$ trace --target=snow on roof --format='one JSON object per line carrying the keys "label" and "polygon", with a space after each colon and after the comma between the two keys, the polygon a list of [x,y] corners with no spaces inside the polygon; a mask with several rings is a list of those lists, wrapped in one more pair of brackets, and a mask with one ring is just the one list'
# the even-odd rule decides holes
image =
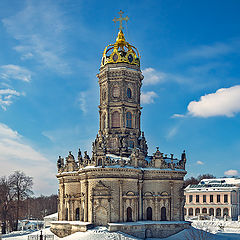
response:
{"label": "snow on roof", "polygon": [[206,192],[204,191],[227,191],[225,190],[231,191],[235,189],[240,187],[240,179],[238,178],[220,178],[216,179],[205,179],[201,180],[199,184],[193,185],[189,185],[184,189],[188,192],[197,191],[199,192],[200,191]]}
{"label": "snow on roof", "polygon": [[207,184],[212,183],[212,184],[216,183],[217,185],[217,183],[222,184],[240,184],[240,178],[216,178],[214,179],[202,179],[200,183],[204,183]]}
{"label": "snow on roof", "polygon": [[53,218],[58,218],[58,212],[50,215],[45,216],[44,219]]}

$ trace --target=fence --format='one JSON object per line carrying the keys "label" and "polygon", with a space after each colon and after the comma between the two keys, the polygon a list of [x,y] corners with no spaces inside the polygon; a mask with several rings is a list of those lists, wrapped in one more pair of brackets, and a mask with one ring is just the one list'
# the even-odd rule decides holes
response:
{"label": "fence", "polygon": [[30,235],[29,237],[28,235],[28,240],[54,240],[54,235]]}

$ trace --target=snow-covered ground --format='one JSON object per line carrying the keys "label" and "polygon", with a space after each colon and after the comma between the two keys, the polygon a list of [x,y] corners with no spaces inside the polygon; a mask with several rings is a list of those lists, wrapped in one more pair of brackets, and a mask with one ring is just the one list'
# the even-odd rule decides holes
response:
{"label": "snow-covered ground", "polygon": [[[166,240],[212,240],[240,240],[240,222],[234,221],[222,221],[218,220],[214,221],[202,221],[194,220],[191,229],[186,229],[174,235],[163,239]],[[132,240],[137,238],[128,235],[123,233],[117,232],[109,232],[106,228],[102,227],[98,227],[93,229],[86,232],[79,232],[71,235],[64,238],[59,238],[54,235],[54,240],[99,240]],[[40,231],[33,232],[21,231],[19,232],[14,232],[10,234],[4,235],[2,239],[9,240],[28,240],[28,235],[40,235]],[[43,234],[53,235],[48,227],[42,230]]]}

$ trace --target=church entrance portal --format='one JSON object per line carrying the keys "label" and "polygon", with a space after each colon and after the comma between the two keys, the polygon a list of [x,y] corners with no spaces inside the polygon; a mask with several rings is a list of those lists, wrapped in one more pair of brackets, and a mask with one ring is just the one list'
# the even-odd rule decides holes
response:
{"label": "church entrance portal", "polygon": [[103,207],[98,207],[96,210],[96,215],[95,224],[101,226],[106,226],[108,222],[107,213],[106,209]]}
{"label": "church entrance portal", "polygon": [[167,220],[166,213],[166,209],[167,208],[163,207],[161,209],[161,221],[166,221]]}
{"label": "church entrance portal", "polygon": [[147,220],[152,220],[152,209],[153,208],[149,207],[147,209]]}
{"label": "church entrance portal", "polygon": [[127,222],[131,222],[132,220],[132,211],[131,207],[128,207],[127,210]]}

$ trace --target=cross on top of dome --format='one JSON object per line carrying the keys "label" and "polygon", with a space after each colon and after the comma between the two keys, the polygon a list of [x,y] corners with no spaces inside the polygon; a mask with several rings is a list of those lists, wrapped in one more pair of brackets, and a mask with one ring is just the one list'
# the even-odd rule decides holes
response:
{"label": "cross on top of dome", "polygon": [[119,30],[120,32],[123,28],[122,22],[125,20],[127,22],[129,19],[127,15],[124,19],[122,16],[123,12],[124,13],[121,9],[119,13],[120,17],[118,18],[115,17],[113,20],[116,24],[117,21],[119,21]]}

